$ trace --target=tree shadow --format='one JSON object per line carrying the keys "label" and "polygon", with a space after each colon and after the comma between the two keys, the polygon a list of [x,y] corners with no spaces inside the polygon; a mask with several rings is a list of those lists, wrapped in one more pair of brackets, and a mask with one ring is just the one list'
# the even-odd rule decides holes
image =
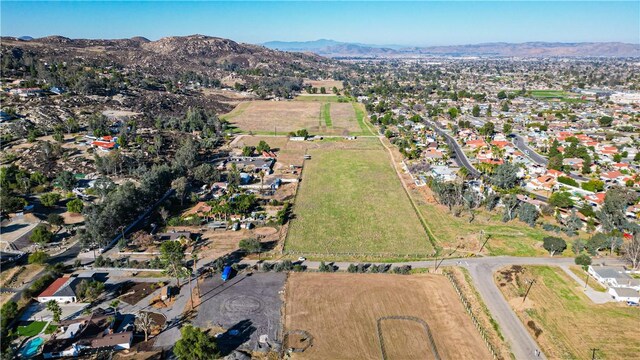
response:
{"label": "tree shadow", "polygon": [[228,355],[246,342],[250,340],[251,336],[256,330],[251,321],[247,319],[239,322],[218,337],[216,340],[221,357]]}

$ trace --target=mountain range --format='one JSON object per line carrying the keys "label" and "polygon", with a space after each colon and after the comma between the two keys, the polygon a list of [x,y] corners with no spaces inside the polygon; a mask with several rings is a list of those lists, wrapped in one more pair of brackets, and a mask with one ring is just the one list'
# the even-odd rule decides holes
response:
{"label": "mountain range", "polygon": [[274,41],[263,43],[263,46],[273,49],[292,52],[309,52],[324,56],[337,58],[342,57],[394,57],[449,56],[460,57],[464,56],[495,57],[640,57],[640,44],[634,44],[615,42],[583,42],[571,43],[547,42],[506,43],[502,42],[465,45],[435,46],[420,47],[416,46],[386,45],[377,45],[342,42],[324,39],[314,41],[292,42]]}

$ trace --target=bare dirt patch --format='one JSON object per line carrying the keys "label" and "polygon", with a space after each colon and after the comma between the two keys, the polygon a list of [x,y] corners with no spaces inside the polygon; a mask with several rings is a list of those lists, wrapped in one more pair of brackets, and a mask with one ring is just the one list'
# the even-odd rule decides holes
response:
{"label": "bare dirt patch", "polygon": [[[447,279],[438,275],[423,275],[407,276],[384,274],[345,274],[291,273],[286,288],[285,331],[304,330],[313,336],[313,346],[300,353],[293,353],[291,358],[308,359],[381,359],[380,343],[377,334],[377,322],[379,318],[389,316],[406,316],[421,319],[428,324],[441,358],[454,359],[470,358],[477,359],[490,359],[490,354]],[[385,345],[394,358],[413,358],[417,354],[426,355],[423,332],[406,323],[389,322],[383,325]]]}

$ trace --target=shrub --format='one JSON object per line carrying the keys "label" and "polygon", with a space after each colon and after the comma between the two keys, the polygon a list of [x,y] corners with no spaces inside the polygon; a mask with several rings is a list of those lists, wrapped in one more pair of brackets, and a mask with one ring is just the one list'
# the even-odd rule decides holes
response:
{"label": "shrub", "polygon": [[60,200],[61,196],[59,193],[44,193],[46,194],[41,195],[40,200],[43,206],[48,207],[53,207]]}
{"label": "shrub", "polygon": [[43,251],[35,251],[28,256],[28,263],[31,264],[43,264],[47,261],[49,257],[48,254]]}
{"label": "shrub", "polygon": [[577,265],[581,265],[584,269],[585,268],[590,265],[591,265],[592,261],[591,257],[589,255],[585,254],[580,254],[575,258],[575,262]]}
{"label": "shrub", "polygon": [[352,273],[353,273],[357,272],[357,268],[354,264],[350,264],[347,269],[347,272]]}
{"label": "shrub", "polygon": [[66,205],[68,211],[72,213],[81,213],[84,207],[84,203],[81,199],[75,198],[77,199],[70,200]]}

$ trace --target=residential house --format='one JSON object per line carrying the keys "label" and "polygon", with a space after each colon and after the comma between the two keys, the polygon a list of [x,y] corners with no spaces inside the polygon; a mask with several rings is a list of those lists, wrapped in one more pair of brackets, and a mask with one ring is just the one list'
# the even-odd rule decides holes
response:
{"label": "residential house", "polygon": [[626,287],[631,288],[637,291],[640,291],[640,279],[635,279],[630,276],[623,267],[605,266],[589,266],[588,273],[594,277],[599,282],[608,287]]}
{"label": "residential house", "polygon": [[48,341],[43,345],[42,354],[45,359],[64,357],[76,357],[81,355],[86,352],[93,352],[104,349],[119,350],[130,349],[133,339],[133,331],[117,333],[113,332],[118,322],[121,322],[121,318],[104,312],[97,312],[89,316],[71,320],[61,321],[58,332]]}
{"label": "residential house", "polygon": [[80,276],[76,277],[63,276],[63,277],[57,279],[42,292],[38,296],[36,300],[41,303],[46,303],[52,300],[62,304],[69,303],[74,303],[79,300],[76,294],[76,290],[79,283],[84,280],[93,280],[93,277]]}
{"label": "residential house", "polygon": [[640,292],[631,288],[625,287],[613,287],[609,288],[608,292],[612,297],[615,300],[620,302],[625,301],[625,302],[640,303]]}

